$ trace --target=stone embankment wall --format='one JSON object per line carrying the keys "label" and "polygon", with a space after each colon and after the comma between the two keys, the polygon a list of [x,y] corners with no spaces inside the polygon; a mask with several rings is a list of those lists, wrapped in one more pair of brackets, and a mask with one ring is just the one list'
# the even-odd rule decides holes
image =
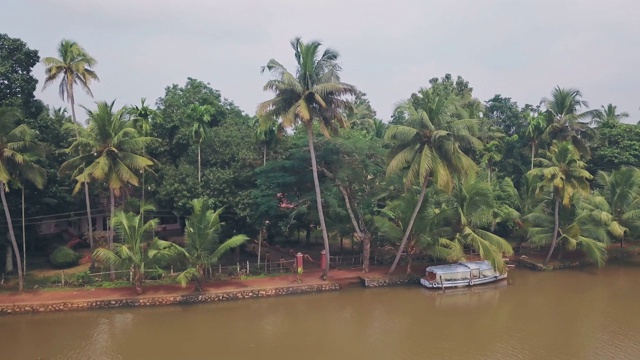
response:
{"label": "stone embankment wall", "polygon": [[550,265],[545,266],[525,259],[516,259],[515,262],[517,266],[537,271],[546,271],[567,269],[581,267],[594,264],[590,260],[580,260],[562,264]]}
{"label": "stone embankment wall", "polygon": [[36,305],[32,304],[0,305],[0,315],[27,313],[52,312],[91,309],[126,307],[151,306],[178,304],[185,304],[211,302],[245,299],[317,292],[339,290],[339,285],[335,283],[311,285],[305,285],[276,288],[234,291],[206,294],[208,293],[170,296],[122,299],[98,300],[67,302]]}
{"label": "stone embankment wall", "polygon": [[392,278],[376,279],[367,279],[362,277],[360,278],[363,285],[368,288],[380,287],[387,286],[391,286],[410,285],[419,284],[419,277],[413,276],[407,277]]}

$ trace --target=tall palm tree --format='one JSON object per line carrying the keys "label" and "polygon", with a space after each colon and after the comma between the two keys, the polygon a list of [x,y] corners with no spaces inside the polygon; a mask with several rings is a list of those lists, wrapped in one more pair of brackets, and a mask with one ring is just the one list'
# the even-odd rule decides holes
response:
{"label": "tall palm tree", "polygon": [[223,224],[220,221],[219,216],[223,209],[216,211],[209,208],[203,198],[191,200],[193,211],[186,222],[185,235],[186,248],[185,249],[189,268],[178,276],[178,280],[183,286],[195,279],[195,291],[202,291],[201,284],[201,280],[205,274],[206,267],[215,264],[221,256],[233,248],[240,246],[248,240],[247,235],[236,235],[221,244],[219,240],[220,229]]}
{"label": "tall palm tree", "polygon": [[549,151],[547,159],[541,158],[536,159],[540,166],[530,171],[530,174],[539,178],[538,191],[540,193],[545,190],[550,191],[554,205],[554,223],[550,249],[545,261],[545,266],[549,261],[557,244],[559,226],[559,218],[560,204],[566,208],[570,207],[574,193],[588,193],[590,184],[586,181],[594,177],[585,169],[585,164],[580,158],[580,154],[576,148],[569,142],[554,142]]}
{"label": "tall palm tree", "polygon": [[59,94],[62,100],[67,100],[71,106],[73,121],[77,123],[75,108],[74,86],[79,85],[89,96],[94,97],[90,87],[91,81],[99,81],[98,76],[92,68],[98,63],[88,52],[76,42],[71,40],[63,39],[58,46],[58,58],[52,57],[46,57],[41,60],[44,65],[46,77],[43,86],[43,90],[57,79],[61,78],[59,86]]}
{"label": "tall palm tree", "polygon": [[591,122],[597,126],[618,124],[624,119],[630,117],[629,113],[625,112],[617,113],[617,106],[610,103],[606,107],[601,105],[601,109],[596,110],[593,112],[593,116]]}
{"label": "tall palm tree", "polygon": [[324,244],[327,266],[322,276],[327,277],[329,266],[329,243],[322,203],[322,196],[318,176],[318,171],[314,146],[313,129],[314,123],[318,123],[320,129],[327,137],[336,124],[345,127],[344,110],[350,105],[343,97],[356,94],[356,87],[342,82],[339,75],[341,68],[337,61],[340,53],[327,47],[324,52],[320,53],[321,42],[315,41],[304,43],[299,37],[291,41],[297,66],[295,76],[276,60],[272,58],[261,71],[269,71],[275,78],[266,83],[263,90],[273,92],[275,97],[260,104],[257,109],[257,115],[281,119],[284,128],[288,128],[302,122],[307,132],[316,197],[317,208]]}
{"label": "tall palm tree", "polygon": [[410,235],[417,215],[422,205],[429,181],[433,179],[440,188],[452,190],[455,176],[464,177],[476,171],[478,166],[464,153],[463,149],[480,148],[483,143],[476,137],[478,120],[469,119],[457,119],[451,115],[455,110],[457,99],[451,96],[445,95],[424,88],[400,105],[398,111],[405,113],[407,125],[392,125],[388,129],[384,138],[395,143],[389,153],[390,161],[387,168],[387,175],[406,170],[405,184],[407,188],[420,183],[421,190],[411,218],[405,229],[405,233],[389,273],[394,271]]}
{"label": "tall palm tree", "polygon": [[531,171],[534,167],[534,160],[536,152],[536,148],[539,144],[540,140],[545,132],[547,125],[546,117],[542,114],[529,114],[527,121],[527,126],[525,130],[525,137],[528,139],[529,145],[531,148]]}
{"label": "tall palm tree", "polygon": [[640,233],[640,169],[629,167],[623,167],[608,173],[600,171],[596,176],[596,184],[599,188],[596,194],[587,198],[585,204],[594,214],[598,218],[605,222],[607,226],[607,230],[611,236],[619,241],[622,248],[626,235]]}
{"label": "tall palm tree", "polygon": [[209,105],[192,104],[189,110],[188,116],[191,118],[192,123],[192,136],[198,145],[198,177],[199,185],[201,182],[201,144],[208,133],[210,126],[211,117],[214,115],[214,109]]}
{"label": "tall palm tree", "polygon": [[[110,199],[110,213],[113,218],[115,203],[114,196],[119,196],[122,188],[128,184],[139,187],[139,179],[137,173],[143,170],[150,171],[149,167],[153,165],[153,161],[143,155],[143,148],[155,139],[141,136],[133,127],[131,122],[126,120],[124,116],[126,108],[114,111],[114,102],[109,103],[105,102],[97,102],[97,109],[93,111],[85,108],[88,118],[88,129],[77,125],[78,136],[68,150],[76,156],[61,165],[60,172],[75,171],[75,178],[78,182],[74,190],[74,195],[83,183],[86,187],[90,181],[106,182],[109,189]],[[113,246],[113,231],[109,231],[109,245]]]}
{"label": "tall palm tree", "polygon": [[24,124],[17,125],[20,113],[12,109],[0,108],[0,195],[2,202],[12,247],[16,258],[18,273],[19,291],[22,292],[24,284],[24,276],[22,263],[18,246],[15,236],[11,217],[5,194],[9,189],[9,182],[18,175],[40,187],[44,186],[44,179],[37,167],[31,160],[30,154],[38,151],[38,145],[36,142],[36,133]]}
{"label": "tall palm tree", "polygon": [[152,207],[143,205],[140,214],[128,213],[118,210],[114,215],[112,221],[112,227],[122,239],[122,243],[115,244],[112,249],[98,248],[93,252],[93,256],[98,261],[117,268],[125,270],[131,269],[135,288],[137,295],[142,293],[142,284],[147,267],[172,259],[180,254],[184,254],[184,250],[176,244],[153,237],[150,241],[145,241],[145,235],[151,233],[158,223],[158,219],[153,219],[146,222],[142,219],[142,213],[146,211],[153,211]]}
{"label": "tall palm tree", "polygon": [[488,182],[491,183],[492,177],[492,172],[494,165],[496,161],[500,161],[503,157],[504,148],[504,144],[501,139],[496,139],[487,143],[482,150],[482,154],[481,158],[482,162],[486,164],[487,171],[488,177]]}
{"label": "tall palm tree", "polygon": [[281,125],[277,121],[276,119],[265,117],[257,118],[255,122],[256,130],[254,134],[255,140],[262,146],[263,150],[263,165],[267,164],[266,163],[267,157],[267,148],[274,145],[277,140],[282,134],[284,130]]}
{"label": "tall palm tree", "polygon": [[[130,107],[128,111],[133,128],[137,130],[139,135],[143,137],[147,137],[150,136],[151,128],[151,117],[157,117],[159,113],[155,110],[149,107],[146,103],[146,99],[142,97],[140,106],[135,105]],[[142,200],[143,204],[145,201],[145,172],[143,167],[141,176]],[[141,154],[146,155],[144,146]]]}
{"label": "tall palm tree", "polygon": [[594,111],[590,110],[579,112],[582,108],[588,108],[588,103],[582,99],[582,94],[579,90],[571,88],[560,88],[558,85],[552,92],[550,98],[543,98],[542,102],[545,105],[548,125],[543,136],[552,141],[570,141],[583,157],[588,158],[590,155],[588,144],[595,137],[594,132],[586,120],[593,116]]}

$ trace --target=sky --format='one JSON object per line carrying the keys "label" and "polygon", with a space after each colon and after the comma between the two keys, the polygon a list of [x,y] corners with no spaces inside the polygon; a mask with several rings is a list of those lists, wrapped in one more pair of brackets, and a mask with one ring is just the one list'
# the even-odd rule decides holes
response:
{"label": "sky", "polygon": [[[638,92],[640,85],[640,23],[638,19],[640,3],[633,0],[439,0],[330,0],[316,1],[292,0],[0,0],[0,31],[23,40],[43,57],[56,55],[57,45],[62,38],[76,40],[99,61],[95,69],[101,80],[91,86],[96,99],[80,94],[76,95],[76,102],[90,107],[97,100],[117,100],[116,105],[137,104],[143,96],[152,102],[163,95],[165,87],[175,83],[183,85],[189,76],[206,82],[249,114],[254,114],[257,104],[270,97],[261,89],[269,77],[259,71],[271,58],[277,59],[291,71],[296,70],[289,41],[299,35],[304,40],[317,40],[341,52],[342,81],[355,85],[367,94],[379,117],[388,120],[396,104],[436,77],[449,73],[463,76],[474,89],[474,96],[484,101],[499,93],[520,103],[536,104],[556,86],[578,88],[593,109],[612,102],[631,114],[628,123],[640,120]],[[44,68],[39,64],[33,72],[40,81],[36,96],[55,107],[64,105],[54,85],[41,92]]]}

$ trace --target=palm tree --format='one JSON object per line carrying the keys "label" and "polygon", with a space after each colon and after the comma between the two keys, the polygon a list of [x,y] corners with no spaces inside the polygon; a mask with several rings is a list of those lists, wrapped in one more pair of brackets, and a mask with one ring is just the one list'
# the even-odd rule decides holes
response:
{"label": "palm tree", "polygon": [[570,207],[572,198],[574,193],[588,193],[589,187],[587,180],[594,178],[585,168],[585,163],[581,161],[579,152],[570,142],[554,142],[549,151],[547,159],[541,158],[536,159],[540,166],[530,171],[530,174],[539,178],[538,191],[539,195],[544,189],[550,191],[554,205],[554,223],[550,249],[545,261],[545,265],[548,263],[557,244],[559,227],[559,213],[561,204],[566,208]]}
{"label": "palm tree", "polygon": [[492,172],[495,162],[499,161],[503,158],[504,146],[503,142],[499,139],[495,139],[487,143],[484,147],[482,151],[482,156],[481,158],[482,162],[486,164],[487,168],[488,182],[491,183],[492,176]]}
{"label": "palm tree", "polygon": [[[452,234],[449,238],[456,246],[447,246],[453,249],[463,249],[463,245],[469,246],[478,252],[481,258],[489,261],[497,272],[506,272],[506,266],[503,260],[503,255],[513,255],[512,246],[503,238],[484,229],[493,227],[494,213],[498,212],[502,214],[515,213],[513,209],[503,204],[498,204],[495,198],[494,191],[491,186],[482,180],[476,179],[472,176],[457,181],[452,192],[445,201],[440,211],[445,219],[445,222],[451,226]],[[459,254],[460,258],[464,258],[464,254]]]}
{"label": "palm tree", "polygon": [[410,235],[417,215],[423,202],[429,180],[433,179],[439,187],[450,191],[453,187],[454,176],[464,177],[478,170],[476,164],[463,152],[463,148],[480,148],[482,144],[475,136],[477,132],[477,120],[468,119],[458,120],[450,115],[455,110],[457,100],[453,97],[437,93],[428,89],[421,89],[417,94],[413,94],[410,99],[401,104],[395,112],[404,112],[407,119],[406,125],[392,125],[388,129],[384,138],[395,143],[389,154],[390,161],[386,171],[389,175],[408,169],[405,178],[405,186],[408,188],[417,183],[421,184],[421,192],[410,220],[405,229],[405,233],[389,273],[394,271]]}
{"label": "palm tree", "polygon": [[624,119],[630,116],[628,112],[617,113],[617,106],[610,104],[606,105],[608,106],[601,106],[601,109],[596,110],[593,112],[593,116],[591,122],[597,126],[618,124]]}
{"label": "palm tree", "polygon": [[[606,246],[610,243],[606,224],[597,212],[602,210],[592,206],[584,207],[584,201],[588,198],[588,194],[582,194],[577,192],[570,195],[571,201],[569,207],[562,207],[552,215],[548,203],[553,201],[553,197],[549,197],[524,218],[531,225],[528,231],[528,235],[531,243],[539,245],[549,244],[550,239],[557,237],[557,244],[563,248],[571,251],[577,249],[582,250],[590,260],[598,266],[603,266],[607,257]],[[552,229],[558,228],[557,232],[551,233]]]}
{"label": "palm tree", "polygon": [[579,112],[580,108],[588,108],[588,103],[582,99],[582,95],[579,90],[571,88],[561,88],[558,86],[551,92],[551,98],[544,98],[542,101],[547,108],[546,113],[548,120],[548,125],[543,136],[552,141],[570,141],[583,157],[587,158],[591,155],[588,146],[589,142],[594,138],[594,131],[585,120],[593,116],[594,110]]}
{"label": "palm tree", "polygon": [[357,94],[354,86],[341,82],[339,74],[341,68],[338,64],[339,53],[333,49],[327,48],[321,55],[319,49],[322,43],[315,41],[304,43],[299,37],[291,41],[297,65],[296,75],[291,74],[287,69],[273,58],[261,70],[270,72],[275,78],[266,83],[263,90],[273,92],[275,97],[260,104],[257,110],[257,116],[262,117],[280,118],[284,128],[289,128],[301,122],[305,127],[307,132],[315,189],[318,214],[323,237],[327,266],[322,276],[327,277],[329,266],[329,243],[322,203],[322,198],[318,176],[318,171],[314,146],[313,129],[313,124],[318,123],[320,129],[327,137],[336,123],[340,126],[345,126],[345,121],[342,114],[349,105],[344,96]]}
{"label": "palm tree", "polygon": [[214,113],[214,109],[209,105],[202,106],[198,104],[192,104],[189,110],[189,116],[193,122],[192,129],[192,136],[198,145],[198,177],[199,185],[201,182],[201,143],[209,131],[211,118]]}
{"label": "palm tree", "polygon": [[79,85],[89,96],[94,97],[90,88],[91,81],[100,81],[97,75],[92,68],[97,64],[96,60],[88,54],[84,48],[74,41],[63,39],[58,46],[58,58],[52,57],[46,57],[41,60],[45,67],[46,78],[44,83],[43,90],[61,76],[59,87],[59,94],[62,100],[67,100],[71,106],[73,121],[77,124],[75,109],[74,86]]}
{"label": "palm tree", "polygon": [[[151,128],[151,117],[157,117],[159,113],[155,110],[149,107],[146,103],[146,99],[142,97],[140,106],[135,105],[130,107],[128,111],[133,128],[137,130],[139,135],[143,137],[147,137],[150,136]],[[142,202],[145,203],[145,172],[143,167],[141,177],[142,185],[141,183],[142,193]],[[146,155],[144,146],[141,154]]]}
{"label": "palm tree", "polygon": [[631,234],[637,234],[640,230],[640,169],[629,167],[623,167],[608,173],[600,171],[596,176],[596,184],[599,188],[596,195],[588,197],[585,202],[585,206],[593,212],[594,216],[606,223],[609,235],[619,241],[622,248],[626,235]]}
{"label": "palm tree", "polygon": [[145,235],[151,233],[158,223],[158,219],[153,219],[146,222],[142,219],[142,213],[146,211],[154,211],[152,207],[143,205],[140,214],[130,212],[126,213],[120,210],[116,211],[112,218],[112,227],[124,241],[113,245],[113,249],[99,248],[93,252],[93,257],[100,262],[124,270],[131,270],[133,274],[133,280],[137,294],[142,294],[142,283],[148,267],[173,258],[184,253],[184,249],[173,243],[155,238],[145,242]]}
{"label": "palm tree", "polygon": [[[137,173],[145,169],[150,172],[149,167],[153,165],[153,161],[143,155],[143,148],[155,139],[141,136],[133,127],[131,122],[127,121],[124,116],[126,109],[113,110],[115,101],[110,103],[104,102],[97,102],[97,109],[93,111],[85,108],[88,118],[88,129],[75,125],[78,136],[68,150],[76,156],[61,165],[60,172],[75,171],[75,178],[78,182],[74,190],[74,195],[79,189],[81,184],[85,184],[85,191],[88,195],[87,184],[93,180],[101,182],[105,181],[109,189],[110,197],[110,213],[113,218],[115,203],[114,196],[119,196],[121,188],[128,184],[139,187],[139,179]],[[113,231],[109,231],[109,245],[113,246]],[[90,212],[89,204],[87,199],[87,207]]]}
{"label": "palm tree", "polygon": [[236,235],[220,244],[219,237],[221,226],[224,224],[220,222],[219,216],[223,209],[216,211],[209,208],[204,199],[200,198],[191,201],[193,212],[186,222],[185,235],[186,246],[185,249],[189,268],[183,272],[178,277],[178,281],[184,286],[190,281],[195,280],[195,291],[202,291],[201,282],[205,274],[206,267],[215,264],[221,256],[233,248],[240,246],[248,240],[247,235]]}
{"label": "palm tree", "polygon": [[18,112],[12,109],[0,108],[0,194],[6,219],[11,243],[16,258],[18,271],[19,291],[22,292],[24,284],[24,276],[22,263],[19,250],[15,236],[10,213],[5,194],[9,190],[8,186],[10,181],[19,174],[23,178],[33,183],[39,187],[44,186],[44,178],[42,177],[37,165],[33,164],[31,154],[38,152],[39,147],[35,140],[36,138],[36,133],[25,125],[17,125],[17,121],[20,115]]}
{"label": "palm tree", "polygon": [[256,141],[262,145],[263,151],[263,167],[266,163],[267,155],[267,147],[274,145],[277,140],[282,134],[284,130],[280,124],[278,124],[277,120],[272,118],[262,117],[256,119],[255,123],[256,129],[254,136]]}
{"label": "palm tree", "polygon": [[525,130],[525,135],[528,140],[529,144],[531,148],[531,171],[534,167],[534,160],[536,152],[536,147],[545,132],[547,125],[547,123],[544,115],[540,114],[530,114],[527,118],[527,126]]}

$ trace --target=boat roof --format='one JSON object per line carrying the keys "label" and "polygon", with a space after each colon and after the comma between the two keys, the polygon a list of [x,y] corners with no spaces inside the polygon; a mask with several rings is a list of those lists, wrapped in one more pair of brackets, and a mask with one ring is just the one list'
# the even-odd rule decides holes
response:
{"label": "boat roof", "polygon": [[471,270],[485,270],[492,269],[491,264],[486,260],[484,261],[460,262],[456,264],[452,264],[433,266],[428,267],[426,270],[433,273],[438,274],[450,273],[467,272]]}

